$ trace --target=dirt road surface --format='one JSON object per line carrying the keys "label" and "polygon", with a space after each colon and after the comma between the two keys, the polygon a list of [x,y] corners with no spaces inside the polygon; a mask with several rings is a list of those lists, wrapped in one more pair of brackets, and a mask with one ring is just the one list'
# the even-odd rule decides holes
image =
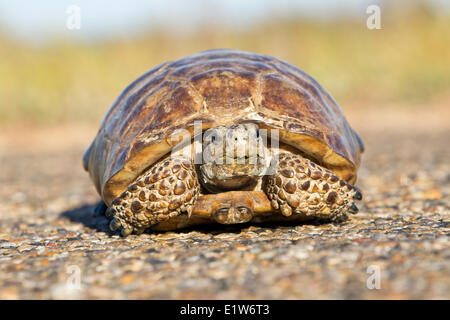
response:
{"label": "dirt road surface", "polygon": [[150,233],[122,238],[108,231],[106,218],[93,215],[93,206],[99,198],[81,165],[82,154],[95,135],[96,127],[76,125],[44,129],[22,126],[6,128],[0,132],[0,299],[140,299],[144,298],[173,299],[305,299],[327,298],[331,299],[372,298],[395,299],[450,298],[450,256],[449,233],[450,181],[450,115],[447,107],[430,110],[423,108],[408,110],[360,110],[347,114],[351,123],[364,139],[367,148],[359,174],[358,185],[364,193],[359,214],[340,224],[264,225],[219,226],[161,233]]}

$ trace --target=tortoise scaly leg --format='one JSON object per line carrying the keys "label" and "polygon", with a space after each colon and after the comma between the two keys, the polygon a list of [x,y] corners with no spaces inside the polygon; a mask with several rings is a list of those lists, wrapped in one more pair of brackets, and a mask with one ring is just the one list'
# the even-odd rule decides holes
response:
{"label": "tortoise scaly leg", "polygon": [[127,190],[114,200],[106,212],[107,216],[112,218],[110,225],[110,229],[114,231],[121,229],[121,236],[126,236],[133,232],[140,233],[151,226],[176,216],[183,212],[187,212],[191,214],[194,204],[200,193],[200,187],[194,165],[188,160],[177,158],[167,158],[155,164],[153,167],[137,178],[135,182],[129,186]]}
{"label": "tortoise scaly leg", "polygon": [[354,186],[347,183],[335,175],[330,170],[326,169],[299,155],[288,153],[281,153],[279,156],[279,165],[277,173],[266,177],[264,190],[269,198],[274,209],[279,209],[284,216],[289,216],[293,214],[300,214],[316,218],[330,220],[341,220],[346,218],[348,213],[356,214],[358,209],[353,200],[362,200],[362,193]]}

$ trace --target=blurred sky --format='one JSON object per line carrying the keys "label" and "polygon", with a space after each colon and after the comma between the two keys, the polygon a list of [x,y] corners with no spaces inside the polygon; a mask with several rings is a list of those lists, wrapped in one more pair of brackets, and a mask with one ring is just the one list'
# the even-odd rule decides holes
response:
{"label": "blurred sky", "polygon": [[[365,20],[367,16],[366,11],[367,6],[371,4],[382,4],[383,0],[320,0],[314,1],[292,0],[155,0],[148,1],[136,0],[43,0],[36,1],[27,0],[0,0],[0,32],[14,38],[18,38],[30,41],[41,41],[49,37],[78,37],[89,40],[95,40],[122,37],[139,33],[143,31],[155,30],[163,28],[178,32],[184,32],[210,25],[223,26],[234,28],[244,28],[275,16],[305,16],[317,19],[325,19],[341,15],[350,15]],[[81,10],[81,29],[74,31],[66,28],[67,8],[71,5],[78,5]],[[450,0],[427,0],[433,5],[446,10],[450,10]]]}

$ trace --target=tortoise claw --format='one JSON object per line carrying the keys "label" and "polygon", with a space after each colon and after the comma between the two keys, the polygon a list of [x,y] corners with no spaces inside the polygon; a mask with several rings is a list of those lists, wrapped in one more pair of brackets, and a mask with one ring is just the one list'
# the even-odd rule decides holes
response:
{"label": "tortoise claw", "polygon": [[121,227],[122,227],[122,225],[119,219],[115,218],[111,221],[109,226],[112,231],[115,231]]}
{"label": "tortoise claw", "polygon": [[356,191],[355,196],[354,194],[353,199],[358,200],[362,200],[362,194],[360,190],[356,189],[355,189]]}
{"label": "tortoise claw", "polygon": [[122,237],[125,237],[131,234],[133,230],[131,227],[127,227],[122,229],[120,234],[121,234]]}
{"label": "tortoise claw", "polygon": [[283,204],[280,206],[280,210],[283,215],[283,216],[288,217],[292,215],[292,208],[287,204]]}
{"label": "tortoise claw", "polygon": [[108,218],[112,218],[113,217],[113,213],[111,208],[108,208],[105,212],[105,216]]}
{"label": "tortoise claw", "polygon": [[353,214],[357,214],[359,211],[358,207],[353,203],[350,207],[349,210],[350,213]]}

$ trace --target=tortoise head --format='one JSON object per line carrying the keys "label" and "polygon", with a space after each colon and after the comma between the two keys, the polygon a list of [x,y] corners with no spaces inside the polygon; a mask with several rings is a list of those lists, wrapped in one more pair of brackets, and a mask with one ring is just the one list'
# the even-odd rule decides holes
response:
{"label": "tortoise head", "polygon": [[196,205],[195,210],[191,213],[195,216],[212,218],[217,222],[223,224],[227,224],[244,223],[250,221],[253,217],[255,213],[270,211],[271,207],[264,193],[260,193],[256,192],[253,196],[250,191],[231,191],[215,194],[206,195],[200,198]]}
{"label": "tortoise head", "polygon": [[203,162],[200,166],[200,179],[205,188],[211,192],[217,192],[229,190],[237,190],[257,182],[258,176],[262,176],[266,167],[267,155],[267,150],[265,147],[257,125],[252,123],[246,123],[227,126],[220,126],[205,131],[203,139]]}
{"label": "tortoise head", "polygon": [[194,216],[204,218],[211,218],[222,224],[239,223],[249,222],[254,217],[272,211],[273,209],[269,200],[263,191],[229,191],[221,193],[204,195],[197,200],[194,210],[190,213]]}

